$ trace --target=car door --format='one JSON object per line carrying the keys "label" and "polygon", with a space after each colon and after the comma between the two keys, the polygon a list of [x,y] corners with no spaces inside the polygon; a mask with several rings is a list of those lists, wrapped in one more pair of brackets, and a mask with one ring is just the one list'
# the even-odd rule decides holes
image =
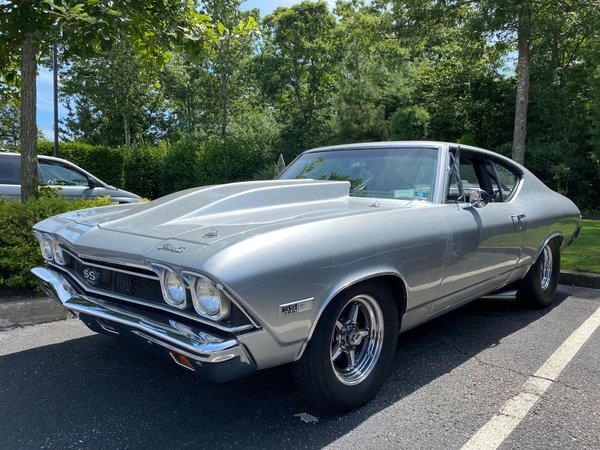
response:
{"label": "car door", "polygon": [[60,189],[59,193],[71,199],[75,199],[83,197],[88,198],[94,198],[94,189],[90,188],[90,182],[86,174],[59,161],[49,160],[39,160],[39,175],[44,184],[52,188]]}
{"label": "car door", "polygon": [[[506,188],[501,181],[492,158],[475,154],[460,154],[460,171],[455,171],[450,178],[446,203],[441,207],[449,237],[443,276],[438,300],[434,302],[432,312],[437,312],[461,302],[502,287],[520,260],[526,225],[526,216],[512,204]],[[489,203],[483,207],[471,206],[468,202],[468,194],[474,190],[484,191],[489,197]]]}

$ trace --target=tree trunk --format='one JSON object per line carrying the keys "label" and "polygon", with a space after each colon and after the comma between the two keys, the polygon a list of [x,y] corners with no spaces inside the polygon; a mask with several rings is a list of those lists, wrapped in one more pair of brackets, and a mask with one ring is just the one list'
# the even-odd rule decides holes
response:
{"label": "tree trunk", "polygon": [[515,114],[512,159],[519,163],[524,164],[525,147],[527,124],[527,116],[529,89],[529,78],[530,56],[529,38],[530,32],[530,18],[527,0],[524,0],[519,11],[518,40],[517,88]]}
{"label": "tree trunk", "polygon": [[123,114],[124,122],[123,121],[124,126],[124,130],[125,144],[128,147],[132,146],[131,145],[131,139],[130,126],[129,117],[125,114]]}
{"label": "tree trunk", "polygon": [[36,113],[36,43],[34,39],[28,36],[23,40],[21,50],[21,130],[20,134],[21,148],[21,196],[23,202],[37,193],[37,136]]}

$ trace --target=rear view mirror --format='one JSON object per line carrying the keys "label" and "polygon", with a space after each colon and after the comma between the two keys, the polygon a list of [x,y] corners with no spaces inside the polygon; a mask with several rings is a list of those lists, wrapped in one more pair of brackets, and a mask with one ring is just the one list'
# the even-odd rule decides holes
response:
{"label": "rear view mirror", "polygon": [[467,196],[468,201],[469,205],[465,207],[468,208],[472,207],[476,208],[482,208],[486,206],[489,202],[489,194],[482,190],[472,190]]}

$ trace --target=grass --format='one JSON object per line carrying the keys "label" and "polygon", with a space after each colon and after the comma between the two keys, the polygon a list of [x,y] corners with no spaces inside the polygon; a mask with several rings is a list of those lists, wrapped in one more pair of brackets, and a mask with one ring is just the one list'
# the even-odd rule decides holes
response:
{"label": "grass", "polygon": [[583,228],[579,236],[571,247],[564,248],[561,253],[561,268],[568,270],[600,273],[600,220],[583,220],[582,223]]}

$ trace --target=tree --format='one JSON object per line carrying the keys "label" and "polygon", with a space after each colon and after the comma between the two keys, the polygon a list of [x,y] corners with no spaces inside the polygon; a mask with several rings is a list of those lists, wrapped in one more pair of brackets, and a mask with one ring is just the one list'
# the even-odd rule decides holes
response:
{"label": "tree", "polygon": [[209,71],[216,79],[218,88],[216,98],[219,109],[221,135],[225,136],[230,117],[231,99],[236,93],[231,90],[237,88],[238,93],[240,85],[234,82],[238,76],[245,58],[249,58],[252,52],[257,34],[257,24],[253,16],[258,14],[258,10],[248,11],[241,11],[240,7],[243,0],[202,0],[202,5],[206,12],[217,25],[216,34],[216,40],[208,59]]}
{"label": "tree", "polygon": [[132,136],[149,138],[148,130],[157,125],[160,114],[160,96],[158,90],[157,71],[144,67],[128,41],[116,42],[109,52],[103,52],[88,58],[73,57],[69,67],[63,72],[62,83],[62,92],[73,104],[66,125],[74,137],[92,144],[131,146]]}
{"label": "tree", "polygon": [[529,0],[521,0],[517,6],[517,45],[518,53],[517,76],[517,84],[515,114],[512,157],[516,161],[522,164],[524,163],[527,125],[527,114],[529,99],[530,48],[531,22],[531,16]]}
{"label": "tree", "polygon": [[21,181],[22,197],[24,201],[36,193],[37,131],[35,122],[36,110],[36,89],[35,85],[36,63],[42,50],[59,41],[64,48],[66,57],[73,55],[85,56],[110,48],[115,38],[126,37],[148,65],[163,65],[167,57],[165,50],[177,44],[191,51],[212,32],[208,16],[194,12],[194,3],[190,0],[89,0],[85,2],[74,0],[8,0],[0,3],[0,72],[8,82],[20,82],[21,126]]}
{"label": "tree", "polygon": [[207,112],[211,107],[211,93],[216,90],[211,76],[208,71],[206,58],[193,62],[183,53],[176,53],[165,66],[159,75],[161,86],[161,91],[168,109],[168,115],[171,120],[171,125],[168,130],[164,130],[168,137],[177,139],[183,135],[191,134],[197,131],[213,117],[207,119]]}
{"label": "tree", "polygon": [[255,70],[264,95],[277,111],[279,119],[284,125],[282,140],[286,157],[292,156],[301,149],[320,144],[325,138],[325,131],[331,119],[333,95],[341,75],[341,50],[336,20],[325,2],[312,3],[305,1],[289,8],[278,8],[263,20],[263,36],[264,40],[261,53],[257,56]]}

